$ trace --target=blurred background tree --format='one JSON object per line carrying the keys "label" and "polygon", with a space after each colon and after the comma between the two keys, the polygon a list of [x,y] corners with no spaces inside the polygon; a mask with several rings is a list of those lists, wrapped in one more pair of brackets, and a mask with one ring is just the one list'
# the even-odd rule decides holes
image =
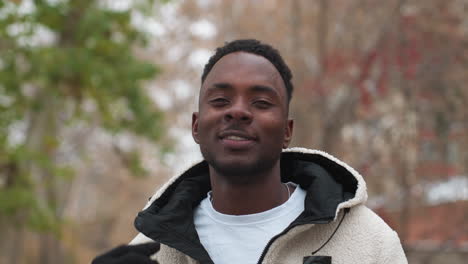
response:
{"label": "blurred background tree", "polygon": [[[0,1],[0,213],[0,228],[2,235],[2,256],[7,263],[19,263],[27,260],[22,253],[26,237],[25,230],[31,230],[39,234],[36,259],[41,263],[70,263],[69,255],[64,253],[58,239],[65,224],[64,211],[72,186],[74,169],[69,157],[70,153],[63,155],[63,150],[73,148],[67,138],[67,129],[81,127],[99,127],[113,137],[123,134],[151,142],[159,142],[163,135],[162,114],[155,106],[142,86],[143,81],[151,79],[159,72],[154,63],[135,56],[135,49],[147,44],[147,36],[133,25],[131,20],[132,12],[138,12],[142,17],[154,1],[137,1],[131,8],[120,10],[113,8],[110,1],[81,0],[77,1],[35,1]],[[123,148],[117,144],[112,147],[133,175],[145,175],[145,170],[141,164],[140,153],[136,148]],[[86,160],[86,153],[81,153],[81,159]],[[166,144],[160,150],[165,149],[170,145]]]}

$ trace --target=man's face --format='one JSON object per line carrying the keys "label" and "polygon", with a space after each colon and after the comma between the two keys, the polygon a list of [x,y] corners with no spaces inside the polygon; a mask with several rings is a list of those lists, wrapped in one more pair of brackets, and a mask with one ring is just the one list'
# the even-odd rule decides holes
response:
{"label": "man's face", "polygon": [[287,95],[283,80],[274,66],[266,59],[260,56],[243,52],[235,52],[222,57],[214,66],[202,85],[200,92],[199,105],[199,112],[193,113],[192,124],[192,133],[195,141],[199,144],[203,156],[213,169],[224,175],[243,175],[250,176],[272,168],[278,162],[282,149],[288,146],[291,138],[293,125],[292,120],[288,120],[288,104]]}

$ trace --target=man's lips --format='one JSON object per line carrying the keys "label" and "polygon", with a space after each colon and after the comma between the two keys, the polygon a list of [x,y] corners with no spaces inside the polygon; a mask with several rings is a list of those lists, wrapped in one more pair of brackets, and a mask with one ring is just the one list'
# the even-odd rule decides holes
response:
{"label": "man's lips", "polygon": [[257,138],[245,132],[241,131],[233,130],[229,130],[231,131],[224,131],[218,134],[219,138],[224,140],[241,141],[253,141]]}
{"label": "man's lips", "polygon": [[245,149],[249,148],[256,140],[256,137],[253,136],[242,131],[224,131],[219,134],[220,141],[221,139],[221,144],[230,149],[234,149],[238,150]]}

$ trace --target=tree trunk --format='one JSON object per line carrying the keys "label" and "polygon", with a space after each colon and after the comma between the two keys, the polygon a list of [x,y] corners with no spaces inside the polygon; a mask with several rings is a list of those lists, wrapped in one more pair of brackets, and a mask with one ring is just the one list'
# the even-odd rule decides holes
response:
{"label": "tree trunk", "polygon": [[[28,150],[34,153],[43,155],[53,166],[58,145],[59,126],[58,125],[58,117],[61,107],[59,107],[60,101],[57,95],[47,89],[43,89],[37,97],[38,110],[30,115],[30,123],[27,134],[26,145]],[[30,161],[27,166],[31,175],[34,185],[39,208],[43,210],[48,210],[53,209],[53,221],[57,220],[61,216],[57,215],[56,209],[58,202],[56,193],[57,181],[52,171],[48,167],[39,165]],[[50,264],[61,263],[62,250],[56,238],[50,233],[40,233],[38,238],[39,248],[39,263]]]}

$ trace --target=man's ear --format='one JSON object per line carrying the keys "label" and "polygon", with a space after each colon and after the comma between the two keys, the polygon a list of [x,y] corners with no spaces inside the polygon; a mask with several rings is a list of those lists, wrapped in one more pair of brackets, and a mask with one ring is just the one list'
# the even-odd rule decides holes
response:
{"label": "man's ear", "polygon": [[288,118],[285,130],[285,132],[283,144],[283,148],[287,148],[292,139],[293,130],[294,124],[294,120]]}
{"label": "man's ear", "polygon": [[198,145],[199,143],[198,126],[198,121],[199,113],[197,112],[193,112],[192,117],[192,136],[194,140]]}

